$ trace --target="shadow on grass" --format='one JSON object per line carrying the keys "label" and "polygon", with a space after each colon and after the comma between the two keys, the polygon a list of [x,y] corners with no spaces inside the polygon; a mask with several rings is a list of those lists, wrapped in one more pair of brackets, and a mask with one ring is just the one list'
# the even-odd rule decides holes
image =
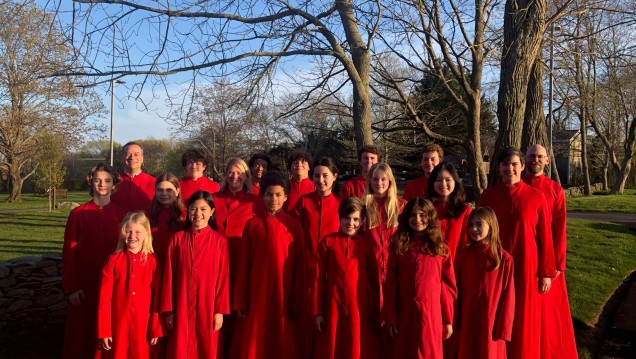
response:
{"label": "shadow on grass", "polygon": [[0,252],[13,252],[13,253],[29,251],[28,253],[32,254],[34,251],[38,251],[38,253],[46,253],[49,251],[59,252],[62,248],[62,244],[60,241],[59,245],[53,246],[20,246],[4,245],[0,244]]}
{"label": "shadow on grass", "polygon": [[[52,223],[27,223],[30,225],[40,227],[42,227],[63,228],[64,225],[62,224],[58,221],[52,222],[54,221],[48,221]],[[16,226],[19,225],[26,225],[26,223],[18,223],[17,224],[15,220],[6,219],[8,220],[0,220],[0,225]]]}
{"label": "shadow on grass", "polygon": [[597,230],[601,230],[611,232],[626,234],[632,234],[632,233],[629,228],[628,228],[621,224],[606,222],[591,222],[589,226],[590,226],[591,229]]}

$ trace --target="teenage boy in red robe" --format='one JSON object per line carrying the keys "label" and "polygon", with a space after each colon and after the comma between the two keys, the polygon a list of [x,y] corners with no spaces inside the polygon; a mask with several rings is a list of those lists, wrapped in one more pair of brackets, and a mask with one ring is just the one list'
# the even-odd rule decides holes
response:
{"label": "teenage boy in red robe", "polygon": [[432,144],[427,144],[422,148],[421,155],[421,165],[424,175],[413,180],[408,183],[405,188],[402,197],[407,202],[416,197],[427,197],[428,191],[428,180],[431,173],[438,164],[443,161],[444,152],[441,146],[431,143]]}
{"label": "teenage boy in red robe", "polygon": [[301,303],[293,304],[296,276],[301,274],[300,261],[296,259],[302,254],[302,229],[299,222],[283,210],[289,189],[287,180],[277,172],[269,172],[261,179],[260,194],[264,201],[266,212],[248,221],[245,227],[238,259],[235,292],[233,300],[233,309],[239,312],[239,321],[244,323],[241,336],[231,344],[240,348],[232,348],[232,353],[238,353],[238,358],[261,359],[281,359],[296,358],[293,329],[291,320],[292,314]]}
{"label": "teenage boy in red robe", "polygon": [[111,192],[120,183],[117,171],[110,166],[101,163],[92,169],[86,179],[89,184],[92,200],[76,208],[70,213],[66,226],[64,236],[62,281],[64,292],[67,296],[69,303],[67,317],[63,359],[80,359],[91,358],[95,352],[97,341],[97,311],[100,275],[104,265],[117,246],[120,231],[119,224],[127,212],[111,201]]}
{"label": "teenage boy in red robe", "polygon": [[144,159],[143,148],[138,144],[134,142],[129,142],[123,146],[124,173],[120,173],[121,181],[116,191],[112,196],[112,201],[129,212],[144,211],[149,208],[155,192],[155,178],[152,176],[142,171],[142,167]]}
{"label": "teenage boy in red robe", "polygon": [[203,151],[199,149],[189,149],[182,155],[181,162],[182,167],[186,170],[186,176],[179,181],[179,184],[182,201],[186,203],[191,195],[198,190],[204,190],[211,194],[215,193],[220,190],[220,185],[204,175],[204,173],[208,165],[208,161]]}
{"label": "teenage boy in red robe", "polygon": [[312,158],[309,153],[301,149],[292,150],[287,162],[287,168],[291,175],[290,185],[290,189],[285,208],[288,213],[293,213],[298,199],[304,195],[315,191],[315,185],[313,181],[309,176],[310,163],[312,162]]}
{"label": "teenage boy in red robe", "polygon": [[363,146],[358,152],[358,159],[360,167],[360,175],[351,179],[344,184],[339,196],[343,199],[350,197],[355,197],[362,198],[366,188],[366,179],[369,169],[375,164],[381,162],[382,158],[382,154],[378,148],[374,146]]}
{"label": "teenage boy in red robe", "polygon": [[260,189],[260,183],[263,177],[267,172],[267,171],[272,169],[272,163],[271,159],[267,154],[261,153],[256,153],[249,159],[248,164],[250,171],[252,179],[252,184],[253,188],[252,193],[255,195],[259,195]]}
{"label": "teenage boy in red robe", "polygon": [[546,337],[549,342],[549,352],[550,358],[578,358],[564,272],[566,268],[566,202],[562,187],[557,183],[544,175],[544,167],[549,164],[549,157],[546,150],[543,146],[536,144],[528,149],[526,155],[526,167],[522,175],[522,180],[529,185],[542,191],[545,196],[552,214],[552,232],[556,265],[556,277],[552,282],[551,289],[546,295],[545,301],[546,315]]}
{"label": "teenage boy in red robe", "polygon": [[503,248],[512,255],[514,263],[515,297],[516,303],[512,337],[507,346],[508,358],[540,358],[542,353],[541,342],[541,325],[545,295],[550,289],[552,280],[556,275],[551,227],[551,217],[547,202],[542,192],[527,185],[521,179],[521,174],[524,168],[525,158],[521,152],[512,148],[506,148],[499,155],[499,168],[501,183],[484,191],[479,200],[478,206],[493,208],[501,228],[500,234]]}

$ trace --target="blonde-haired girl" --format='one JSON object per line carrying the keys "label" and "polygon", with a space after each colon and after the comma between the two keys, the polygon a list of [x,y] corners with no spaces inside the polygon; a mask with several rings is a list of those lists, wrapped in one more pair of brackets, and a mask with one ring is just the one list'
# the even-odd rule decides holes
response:
{"label": "blonde-haired girl", "polygon": [[158,313],[158,296],[161,276],[157,260],[153,253],[150,221],[142,211],[127,214],[121,224],[120,238],[115,253],[110,256],[102,271],[98,305],[97,335],[99,343],[95,358],[125,358],[149,356],[149,345],[155,345],[159,337],[164,336]]}

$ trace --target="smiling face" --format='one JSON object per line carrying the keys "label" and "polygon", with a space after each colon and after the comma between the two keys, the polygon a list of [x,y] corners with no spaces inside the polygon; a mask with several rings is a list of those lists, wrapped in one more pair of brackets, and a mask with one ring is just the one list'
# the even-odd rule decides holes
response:
{"label": "smiling face", "polygon": [[489,237],[490,228],[489,224],[485,221],[477,216],[473,217],[469,224],[469,232],[471,239],[475,242],[480,242],[484,240]]}
{"label": "smiling face", "polygon": [[143,243],[148,237],[148,233],[143,225],[133,222],[128,222],[125,226],[125,230],[124,230],[126,242],[126,246],[130,252],[136,254],[142,249]]}
{"label": "smiling face", "polygon": [[250,170],[252,177],[252,179],[259,183],[261,179],[262,179],[263,175],[267,172],[268,166],[266,161],[262,159],[256,159],[253,164]]}
{"label": "smiling face", "polygon": [[503,183],[510,185],[515,184],[519,182],[521,178],[521,174],[524,169],[524,167],[519,156],[515,155],[511,155],[508,159],[504,161],[499,164],[499,170],[501,177]]}
{"label": "smiling face", "polygon": [[225,179],[229,189],[232,193],[236,193],[243,190],[244,184],[246,180],[246,174],[242,171],[241,171],[239,167],[235,165],[231,165],[226,173],[226,177]]}
{"label": "smiling face", "polygon": [[385,171],[381,169],[377,169],[373,175],[371,183],[371,187],[374,193],[374,196],[378,197],[382,197],[386,196],[387,192],[389,189],[391,184],[390,180]]}
{"label": "smiling face", "polygon": [[200,230],[208,226],[208,222],[213,214],[214,210],[206,201],[202,199],[198,199],[188,207],[188,217],[192,225],[195,230]]}
{"label": "smiling face", "polygon": [[540,145],[533,145],[527,150],[526,157],[526,166],[525,171],[534,176],[539,176],[544,174],[544,170],[545,166],[549,164],[549,157],[544,147]]}
{"label": "smiling face", "polygon": [[279,185],[272,185],[274,186],[269,186],[264,190],[263,199],[265,203],[266,209],[269,213],[274,214],[279,212],[282,208],[287,199],[287,196],[283,187]]}
{"label": "smiling face", "polygon": [[355,211],[345,216],[340,217],[340,224],[341,232],[349,237],[354,237],[362,225],[362,220],[360,211]]}
{"label": "smiling face", "polygon": [[206,167],[202,161],[195,161],[191,160],[187,162],[185,167],[187,176],[193,179],[197,179],[202,177]]}
{"label": "smiling face", "polygon": [[448,199],[451,194],[455,188],[455,181],[451,173],[445,170],[440,170],[434,182],[434,189],[439,196],[443,199]]}
{"label": "smiling face", "polygon": [[170,206],[176,201],[177,197],[180,192],[180,190],[174,186],[171,182],[166,181],[162,181],[157,184],[155,190],[155,195],[159,204],[164,207]]}
{"label": "smiling face", "polygon": [[302,180],[308,177],[309,169],[309,165],[308,161],[300,159],[296,160],[291,163],[291,174],[294,179],[298,181]]}
{"label": "smiling face", "polygon": [[373,165],[379,162],[379,160],[378,155],[373,153],[367,152],[363,152],[361,156],[360,161],[361,175],[365,177],[370,169]]}
{"label": "smiling face", "polygon": [[423,171],[427,176],[430,175],[433,170],[440,162],[440,157],[439,152],[436,151],[432,152],[426,152],[422,154],[421,161],[421,166]]}
{"label": "smiling face", "polygon": [[313,179],[317,191],[324,197],[327,196],[331,193],[334,183],[336,180],[336,174],[332,173],[328,167],[324,166],[317,166],[314,168]]}
{"label": "smiling face", "polygon": [[135,175],[139,173],[143,164],[144,158],[142,148],[138,145],[132,144],[128,145],[124,153],[124,167],[126,172],[132,175]]}
{"label": "smiling face", "polygon": [[92,180],[93,197],[102,198],[110,196],[114,187],[113,177],[109,172],[103,171],[98,171],[94,173]]}
{"label": "smiling face", "polygon": [[428,217],[425,212],[418,208],[414,208],[410,215],[408,219],[408,223],[411,230],[415,236],[424,236],[426,230],[428,226]]}

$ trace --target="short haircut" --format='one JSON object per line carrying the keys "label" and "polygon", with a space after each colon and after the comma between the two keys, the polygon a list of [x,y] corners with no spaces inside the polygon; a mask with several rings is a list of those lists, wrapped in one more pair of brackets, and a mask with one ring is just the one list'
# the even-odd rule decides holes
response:
{"label": "short haircut", "polygon": [[379,148],[375,146],[371,145],[365,145],[358,150],[358,161],[360,161],[364,152],[374,154],[378,156],[378,162],[382,162],[382,154]]}
{"label": "short haircut", "polygon": [[92,168],[86,176],[85,179],[89,187],[89,192],[92,197],[94,194],[93,185],[93,181],[97,172],[106,172],[110,174],[113,180],[113,187],[115,188],[120,183],[120,179],[119,172],[109,165],[103,163],[99,163]]}
{"label": "short haircut", "polygon": [[142,146],[138,143],[134,141],[131,141],[122,146],[122,154],[124,157],[128,148],[129,147],[133,145],[139,146],[141,150],[143,156],[144,149],[143,151],[143,146]]}
{"label": "short haircut", "polygon": [[499,153],[498,158],[498,162],[499,164],[509,162],[512,157],[517,156],[519,157],[521,165],[525,167],[525,155],[518,149],[514,147],[506,147]]}
{"label": "short haircut", "polygon": [[261,180],[259,194],[262,198],[268,187],[275,186],[281,186],[284,190],[284,192],[287,196],[289,193],[289,182],[280,172],[276,171],[267,171],[263,176]]}
{"label": "short haircut", "polygon": [[425,153],[436,152],[438,153],[440,162],[441,161],[443,161],[444,153],[443,149],[440,145],[433,143],[429,143],[425,145],[422,148],[420,155],[420,159],[422,158]]}
{"label": "short haircut", "polygon": [[339,205],[338,210],[338,214],[339,218],[343,218],[357,211],[361,213],[361,218],[366,218],[366,208],[363,200],[357,197],[349,197],[342,200]]}
{"label": "short haircut", "polygon": [[272,165],[272,163],[271,159],[267,154],[263,153],[256,153],[249,159],[248,164],[249,167],[252,168],[257,159],[264,160],[267,164],[267,169],[271,169]]}
{"label": "short haircut", "polygon": [[291,171],[291,166],[293,162],[298,161],[298,160],[305,161],[309,164],[311,164],[313,159],[312,157],[306,150],[302,149],[294,149],[290,154],[287,161],[287,169]]}
{"label": "short haircut", "polygon": [[185,151],[181,158],[181,165],[185,168],[188,162],[202,162],[204,166],[208,167],[208,160],[203,150],[197,148],[193,148]]}

